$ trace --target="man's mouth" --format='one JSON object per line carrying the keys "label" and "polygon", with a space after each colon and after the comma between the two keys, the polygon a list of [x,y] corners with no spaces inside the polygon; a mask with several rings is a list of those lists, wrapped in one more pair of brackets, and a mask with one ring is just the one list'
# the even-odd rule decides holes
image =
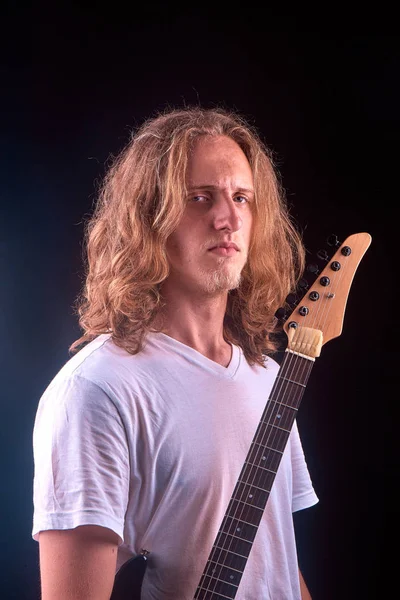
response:
{"label": "man's mouth", "polygon": [[230,256],[234,256],[239,250],[238,246],[233,242],[221,242],[209,248],[208,251],[220,256],[224,256],[228,257]]}
{"label": "man's mouth", "polygon": [[239,251],[239,249],[237,245],[233,242],[221,242],[209,248],[209,250],[214,250],[218,248],[227,249],[231,249],[237,251]]}

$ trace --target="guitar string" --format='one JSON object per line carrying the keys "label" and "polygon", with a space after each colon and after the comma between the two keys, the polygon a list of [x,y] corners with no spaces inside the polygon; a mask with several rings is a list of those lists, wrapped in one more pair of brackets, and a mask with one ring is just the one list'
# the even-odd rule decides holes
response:
{"label": "guitar string", "polygon": [[[235,540],[233,531],[238,525],[237,521],[253,524],[255,519],[248,516],[252,510],[261,510],[253,505],[249,505],[243,496],[248,495],[250,490],[246,489],[249,486],[254,486],[257,473],[256,461],[261,462],[259,455],[260,451],[264,455],[263,449],[260,445],[257,449],[254,445],[255,450],[252,454],[254,455],[254,466],[250,466],[248,477],[241,480],[243,484],[243,488],[240,494],[236,494],[235,498],[239,500],[232,516],[232,521],[227,532],[231,537],[228,547],[220,550],[218,559],[214,556],[219,567],[218,571],[213,573],[214,581],[214,592],[219,580],[223,580],[220,576],[225,564],[221,565],[220,558],[223,552],[225,553],[225,559],[229,552],[232,552],[232,545],[234,538]],[[280,394],[279,386],[281,388],[289,386],[288,382],[281,379],[276,379],[276,386],[277,390],[272,390],[270,398],[276,393]],[[274,408],[280,404],[275,401],[274,405],[270,404],[266,412],[268,415],[269,408],[272,407],[272,413],[269,418],[270,420],[264,421],[267,426],[272,423]],[[292,355],[288,357],[288,367],[290,372],[290,362],[295,363],[299,362],[299,357]],[[269,440],[265,438],[265,430],[261,441],[261,445],[270,446]],[[210,591],[211,578],[207,587],[207,591]],[[220,532],[225,529],[225,525],[222,525]],[[272,437],[276,437],[275,430]],[[227,516],[224,520],[226,525]],[[268,450],[267,455],[272,452]],[[270,431],[269,436],[272,436]]]}
{"label": "guitar string", "polygon": [[[225,515],[212,551],[209,560],[209,568],[211,568],[211,563],[214,562],[219,569],[217,573],[215,566],[210,575],[210,579],[206,588],[202,588],[208,592],[210,591],[210,587],[213,583],[213,590],[211,590],[212,595],[211,597],[207,596],[207,599],[213,597],[220,578],[221,573],[224,567],[224,562],[229,554],[232,550],[232,542],[234,538],[232,538],[227,548],[225,547],[221,548],[217,547],[221,537],[223,536],[227,521],[230,517],[230,515]],[[228,534],[232,535],[232,524],[234,529],[236,520],[242,520],[243,515],[238,515],[232,514],[232,521],[228,529]],[[277,384],[277,380],[275,380],[271,393],[271,395]],[[232,500],[236,496],[233,494],[229,504],[231,504]],[[235,510],[236,514],[240,505],[239,503]],[[220,557],[224,554],[222,562]],[[247,505],[243,505],[245,509]],[[212,581],[211,577],[215,578]],[[243,513],[243,507],[241,512]]]}
{"label": "guitar string", "polygon": [[[248,503],[245,503],[244,498],[245,493],[246,495],[246,487],[250,485],[250,489],[247,493],[251,490],[251,486],[255,485],[254,481],[256,477],[257,471],[257,466],[255,469],[251,465],[249,472],[249,476],[247,481],[243,480],[239,480],[243,484],[243,488],[239,499],[243,502],[242,507],[239,501],[235,512],[237,513],[240,506],[241,506],[241,515],[237,515],[237,514],[232,517],[232,521],[229,528],[227,532],[224,532],[226,521],[229,517],[227,516],[224,520],[223,524],[221,525],[217,539],[213,548],[214,548],[209,559],[209,567],[211,566],[211,562],[217,563],[217,567],[219,564],[220,566],[218,574],[217,575],[215,567],[211,572],[209,576],[209,582],[205,591],[210,591],[210,585],[213,579],[214,581],[214,589],[212,592],[213,595],[217,585],[220,580],[223,581],[220,577],[221,576],[221,572],[225,565],[220,565],[220,561],[220,557],[223,551],[227,555],[233,549],[231,549],[234,538],[234,534],[232,532],[232,525],[235,529],[235,521],[240,521],[253,522],[253,519],[245,519],[243,518],[245,510],[249,514],[250,510],[255,508],[252,506],[248,506]],[[279,414],[276,410],[277,406],[279,408],[279,403],[282,407],[283,402],[280,403],[276,401],[274,401],[274,404],[267,405],[266,410],[264,410],[262,418],[262,422],[267,425],[268,436],[271,437],[272,431],[274,439],[272,445],[273,446],[275,442],[276,435],[281,435],[280,430],[276,429],[268,428],[268,425],[273,425],[273,423],[276,419]],[[288,379],[296,381],[298,379],[293,376],[294,371],[298,363],[305,365],[308,365],[299,359],[301,358],[294,354],[290,354],[287,358],[285,367],[288,375]],[[229,544],[227,549],[220,549],[219,554],[219,559],[215,556],[217,548],[218,540],[224,533],[231,536]],[[286,381],[279,377],[280,380],[276,379],[275,383],[278,382],[278,384],[273,386],[270,397],[271,399],[277,390],[274,390],[274,387],[279,387],[280,383],[281,389],[278,393],[278,397],[284,398],[285,392],[282,388],[286,387],[286,390],[289,386],[289,381]],[[261,461],[257,456],[260,451],[262,452],[263,448],[259,447],[260,448],[256,449],[254,460],[254,465]],[[266,422],[264,419],[264,413],[268,414],[269,409],[271,409],[269,418],[270,420]],[[265,439],[260,443],[266,447],[270,443],[269,439]],[[287,423],[280,423],[285,430]],[[249,483],[251,475],[253,471],[253,481]],[[287,435],[290,436],[290,426],[287,431]],[[303,319],[308,322],[308,315]],[[231,501],[234,497],[237,498],[237,495],[233,494]],[[262,435],[265,436],[265,431]],[[238,484],[240,488],[240,483],[238,483]],[[251,449],[249,454],[251,454]],[[290,374],[292,371],[292,375]]]}
{"label": "guitar string", "polygon": [[[224,566],[221,562],[221,556],[224,551],[225,557],[232,549],[232,544],[235,537],[234,531],[237,524],[235,521],[244,521],[252,523],[253,519],[245,518],[244,512],[248,514],[250,510],[255,508],[245,503],[244,496],[247,493],[245,488],[249,485],[256,485],[254,483],[257,471],[257,466],[254,470],[254,467],[259,460],[258,453],[264,449],[260,448],[255,448],[254,465],[250,467],[248,479],[244,478],[240,480],[243,485],[242,491],[240,495],[232,495],[237,499],[243,502],[243,504],[238,503],[235,513],[232,517],[232,521],[226,532],[225,530],[226,522],[229,517],[225,518],[221,527],[215,543],[214,548],[209,559],[209,568],[211,562],[217,563],[218,569],[214,568],[209,575],[209,580],[206,591],[210,591],[211,582],[214,581],[214,592],[219,580],[221,580],[221,572]],[[232,537],[230,538],[230,542],[227,548],[225,543],[225,548],[218,548],[218,557],[216,556],[218,543],[219,539],[224,533]],[[281,385],[281,389],[284,385],[288,386],[288,382],[286,382],[281,379],[276,379],[270,396],[271,398],[277,390],[273,390]],[[271,406],[272,408],[272,418],[274,410],[274,405],[270,404],[263,414],[267,414]],[[289,372],[290,370],[290,362],[293,362],[293,357],[297,363],[297,358],[292,355],[287,362],[289,363]],[[264,438],[261,442],[262,444],[267,445],[269,441]],[[269,423],[263,419],[264,423],[268,425],[273,421]],[[250,482],[251,476],[252,476],[254,481]],[[275,400],[275,406],[279,405]],[[241,514],[237,514],[239,510]]]}
{"label": "guitar string", "polygon": [[[288,370],[290,375],[290,363],[295,363],[292,367],[292,370],[294,366],[296,366],[299,357],[295,355],[290,355],[288,360],[285,362],[288,362]],[[275,413],[275,417],[273,416],[276,408],[279,404],[279,403],[275,401],[275,406],[271,405],[272,406],[270,418],[271,420],[266,424],[272,424],[272,418],[274,421],[278,415],[279,417],[278,413]],[[244,484],[244,486],[242,492],[242,499],[245,492],[246,486],[249,483],[242,480]],[[215,576],[215,568],[214,570],[215,581],[214,586],[214,591],[220,577]],[[249,512],[250,508],[247,508],[247,504],[244,504],[242,508],[242,516],[245,509]],[[249,486],[254,485],[255,477],[255,473],[253,476],[253,481],[251,485]],[[221,573],[223,566],[221,566],[219,571],[219,575],[221,575]],[[294,379],[295,382],[297,378],[290,376],[289,379]],[[283,423],[282,422],[282,426],[285,430],[285,424],[287,427],[287,424]],[[270,430],[275,432],[274,438],[275,437],[276,437],[278,431]],[[228,534],[235,535],[232,532],[228,530]],[[288,431],[287,429],[287,433],[289,436],[290,432],[290,426]],[[208,591],[209,590],[209,586],[211,582],[211,577],[210,580],[209,584],[207,587]],[[229,545],[231,546],[232,542],[232,539]],[[258,450],[257,449],[256,452],[256,456],[258,452]],[[250,467],[250,475],[252,471]],[[228,553],[229,551],[229,546],[227,551]],[[321,304],[317,305],[321,307]],[[261,420],[263,420],[265,424],[264,418]],[[257,463],[257,460],[255,460],[255,463]],[[252,521],[252,518],[248,520]],[[225,527],[221,527],[222,530]],[[308,321],[307,317],[305,320]],[[265,439],[264,442],[266,441]],[[242,520],[244,519],[239,519]],[[232,527],[232,522],[231,525]]]}
{"label": "guitar string", "polygon": [[[238,503],[233,514],[228,511],[229,515],[225,515],[223,522],[219,530],[218,535],[209,558],[208,569],[211,569],[211,563],[217,564],[209,574],[209,580],[206,588],[204,582],[200,582],[201,589],[212,593],[211,599],[214,594],[219,581],[223,581],[221,577],[221,573],[224,567],[224,562],[229,554],[232,550],[232,545],[235,535],[233,532],[239,523],[235,523],[235,521],[243,521],[252,524],[253,520],[245,517],[253,507],[243,502],[246,486],[250,480],[242,479],[240,480],[244,485],[241,495],[233,494],[230,503],[231,504],[233,497],[244,503]],[[224,533],[230,536],[229,546],[222,544],[222,549],[217,545]],[[276,378],[269,397],[272,397],[282,382]],[[233,519],[226,532],[226,523],[229,518]],[[253,467],[250,467],[250,478],[253,470]],[[256,450],[256,456],[260,450]],[[210,589],[213,583],[213,590]],[[255,476],[253,475],[253,485]],[[205,572],[204,580],[207,575]],[[220,560],[223,555],[223,561]],[[229,585],[229,581],[225,582]]]}
{"label": "guitar string", "polygon": [[[338,287],[340,290],[341,281],[346,269],[346,257],[342,255],[341,262],[341,267],[339,271],[331,271],[331,281],[329,291],[321,290],[322,293],[325,293],[325,297],[320,298],[321,301],[316,305],[316,310],[313,310],[311,314],[306,315],[303,321],[304,325],[300,325],[300,327],[311,325],[311,329],[316,329],[315,324],[319,322],[318,329],[324,331],[326,322],[332,307],[332,300],[335,298]],[[304,376],[308,366],[311,373],[313,363],[302,361],[300,357],[295,354],[290,354],[287,363],[287,375],[289,380],[298,381],[298,377],[295,373],[296,368],[299,368],[298,361],[302,370],[301,380],[305,381]],[[340,248],[330,260],[329,264],[323,270],[319,278],[326,274],[327,268],[331,265],[333,261],[340,257]],[[280,397],[284,398],[285,390],[287,392],[288,384],[282,394],[283,385],[281,390]],[[281,434],[278,429],[272,442],[275,443],[276,437]],[[332,298],[328,298],[328,294],[332,294]],[[312,316],[312,324],[308,323]],[[281,426],[286,429],[284,422]],[[273,418],[273,411],[272,411],[271,418]],[[268,424],[272,424],[272,419]],[[300,407],[299,402],[297,409]],[[280,404],[276,401],[276,405]]]}
{"label": "guitar string", "polygon": [[[291,354],[288,358],[285,365],[288,376],[288,379],[295,381],[297,380],[297,376],[293,376],[295,370],[299,368],[300,363],[300,370],[303,366],[303,372],[302,377],[304,377],[304,373],[307,369],[307,366],[311,372],[311,370],[313,363],[305,362],[300,360],[300,357],[295,354]],[[248,514],[253,507],[252,505],[248,507],[248,503],[244,503],[243,499],[243,505],[240,512],[242,513],[239,518],[236,516],[232,517],[232,521],[228,532],[224,532],[231,536],[231,541],[230,541],[228,549],[224,550],[221,549],[220,554],[224,551],[228,554],[234,538],[234,534],[229,531],[236,520],[244,522],[243,515],[246,510]],[[274,410],[278,407],[279,411],[279,403],[281,406],[285,403],[281,402],[274,401],[274,405],[275,406],[271,405],[271,410],[270,419],[267,423],[267,425],[273,425],[273,421],[275,421],[277,417],[280,413],[279,413]],[[250,485],[250,489],[247,491],[250,491],[252,485],[255,485],[254,481],[256,476],[257,468],[254,469],[253,479],[252,483],[249,483],[250,477],[246,481],[242,481],[243,485],[243,489],[241,493],[241,500],[246,492],[246,486]],[[278,397],[284,398],[286,392],[289,386],[289,381],[285,382],[281,380],[281,390],[279,390]],[[289,427],[290,428],[286,429],[288,423],[280,423],[282,427],[287,433],[283,434],[289,436],[294,421],[291,416],[289,419]],[[271,435],[272,430],[273,432],[273,441],[272,446],[276,441],[277,436],[282,436],[280,429],[272,429],[270,426],[269,432],[269,438]],[[335,279],[339,279],[338,285],[340,284],[342,269],[338,272],[333,272],[335,276],[333,279],[331,275],[332,283],[333,283]],[[317,310],[313,311],[314,323],[317,319],[318,315],[315,315],[314,312],[318,313],[320,308],[324,306],[324,302],[320,302],[317,306]],[[254,464],[258,464],[259,458],[256,458],[260,450],[262,451],[262,447],[256,450]],[[215,579],[214,588],[214,592],[220,578],[215,576],[215,571],[213,574]],[[331,304],[329,301],[327,304],[327,309],[325,317],[325,322],[329,312]],[[262,441],[262,445],[267,445],[270,443],[270,439],[264,440]],[[307,323],[309,319],[309,314],[304,317],[303,323]],[[207,587],[206,591],[210,591],[210,587],[211,579],[212,575],[210,573],[210,581]],[[339,251],[330,260],[330,265],[337,255]],[[270,398],[271,398],[276,391],[272,388]],[[222,535],[222,530],[225,528],[223,524],[220,529],[220,535]],[[223,568],[222,564],[219,571],[220,576]],[[250,476],[253,470],[253,467],[251,467],[249,473]],[[281,391],[284,386],[286,387],[286,390]],[[268,408],[263,412],[268,413]],[[299,406],[293,409],[297,411]],[[326,269],[326,266],[323,270],[323,273]],[[339,277],[336,277],[339,272]],[[250,522],[253,520],[249,518]],[[240,505],[238,502],[238,508]],[[290,420],[292,422],[290,425]],[[265,436],[265,431],[263,435]],[[269,494],[271,490],[267,493]],[[322,277],[322,274],[319,276]],[[268,427],[267,430],[268,433]],[[286,447],[286,441],[285,444]],[[265,508],[265,502],[264,505]],[[211,562],[211,556],[210,559]],[[217,562],[218,565],[218,559]]]}
{"label": "guitar string", "polygon": [[[326,306],[325,322],[332,305],[331,301],[325,303],[322,297],[322,302],[316,303],[316,309],[304,317],[303,326],[309,325],[308,320],[312,320],[310,329],[315,329],[315,323],[317,323],[321,317],[319,313],[324,311],[324,307]],[[301,357],[296,354],[290,354],[285,365],[287,373],[289,379],[297,380],[297,377],[293,375],[300,364],[300,370],[303,366],[303,376],[309,362],[301,361]],[[343,268],[338,271],[339,272],[332,271],[331,278],[332,288],[336,282],[336,286],[340,286],[340,282],[343,272]],[[329,271],[327,270],[334,260],[340,257],[341,246],[330,259],[328,264],[324,268],[321,274],[319,274],[319,279]],[[286,385],[286,390],[284,390],[284,384],[281,385],[280,396],[284,396],[284,395],[289,385],[289,381]],[[318,278],[311,287],[310,292],[317,282]],[[283,404],[276,401],[275,402],[276,405]],[[346,264],[342,262],[342,267]],[[335,292],[333,292],[333,297],[335,296]],[[270,420],[268,424],[273,423]]]}
{"label": "guitar string", "polygon": [[[321,290],[322,297],[320,302],[316,305],[316,310],[312,312],[312,316],[307,314],[303,322],[308,325],[311,316],[313,317],[312,329],[315,328],[315,323],[318,322],[323,324],[318,327],[323,331],[325,329],[325,325],[333,304],[332,300],[336,297],[337,289],[340,289],[342,279],[350,261],[351,264],[351,258],[348,262],[346,256],[340,253],[343,246],[341,246],[330,260],[328,264],[320,275],[320,278],[327,273],[330,273],[330,286],[329,291],[324,289]],[[303,377],[305,371],[308,369],[310,374],[314,362],[301,361],[300,357],[292,353],[287,361],[287,369],[288,379],[296,381],[299,379],[295,376],[291,375],[291,371],[293,374],[300,360],[300,368],[303,368]],[[339,271],[328,271],[329,266],[331,266],[333,261],[338,259],[341,266]],[[274,445],[276,438],[282,433],[278,430],[274,430],[270,427],[270,431],[274,431],[274,441],[272,445]],[[274,406],[271,411],[270,418],[268,425],[271,425],[274,413]],[[290,431],[294,421],[294,418],[288,430],[288,435],[290,435]],[[352,253],[356,249],[357,245],[354,241]],[[277,396],[284,398],[285,391]],[[275,401],[275,402],[275,409],[280,403]],[[296,411],[297,411],[300,405],[299,401]],[[281,384],[281,392],[284,386]],[[255,474],[253,477],[253,484],[255,479]],[[285,430],[285,424],[282,424],[282,425]],[[289,384],[285,385],[287,389]],[[322,312],[322,316],[318,313]],[[269,438],[271,437],[269,433]]]}

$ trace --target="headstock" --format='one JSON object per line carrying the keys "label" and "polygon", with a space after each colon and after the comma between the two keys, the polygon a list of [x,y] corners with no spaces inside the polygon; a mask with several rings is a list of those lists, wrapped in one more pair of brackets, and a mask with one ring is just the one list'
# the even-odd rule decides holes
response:
{"label": "headstock", "polygon": [[319,356],[322,345],[341,334],[342,330],[345,310],[350,289],[356,270],[372,239],[369,233],[357,233],[349,236],[342,244],[336,242],[337,250],[329,260],[325,255],[318,257],[326,261],[326,265],[320,272],[317,264],[314,269],[314,273],[317,277],[312,286],[303,285],[305,294],[291,314],[286,319],[283,327],[288,339],[287,349],[311,357]]}

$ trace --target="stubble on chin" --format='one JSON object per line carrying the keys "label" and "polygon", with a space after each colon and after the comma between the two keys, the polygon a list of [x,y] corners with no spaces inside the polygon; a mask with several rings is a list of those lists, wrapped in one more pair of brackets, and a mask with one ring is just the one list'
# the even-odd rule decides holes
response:
{"label": "stubble on chin", "polygon": [[222,292],[227,292],[238,288],[242,279],[242,269],[237,266],[234,268],[229,268],[225,263],[226,259],[222,258],[218,260],[217,268],[203,271],[202,274],[201,280],[204,287],[204,291],[208,294],[216,294]]}

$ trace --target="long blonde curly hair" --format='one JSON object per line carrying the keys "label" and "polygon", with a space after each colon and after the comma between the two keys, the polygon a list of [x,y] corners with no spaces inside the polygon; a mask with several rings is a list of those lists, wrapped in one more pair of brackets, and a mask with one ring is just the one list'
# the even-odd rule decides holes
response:
{"label": "long blonde curly hair", "polygon": [[185,107],[181,109],[169,109],[144,122],[132,135],[128,144],[113,161],[103,180],[95,209],[85,225],[84,244],[86,251],[84,286],[74,305],[83,333],[69,348],[71,354],[102,333],[109,333],[115,344],[134,355],[142,349],[148,331],[157,331],[154,322],[163,305],[162,285],[169,273],[166,246],[167,239],[177,226],[183,214],[186,201],[186,173],[191,149],[198,136],[228,136],[238,144],[246,156],[252,169],[255,191],[254,225],[247,263],[243,269],[240,287],[229,292],[224,323],[224,335],[226,340],[240,346],[250,364],[264,364],[264,356],[277,350],[277,329],[276,310],[285,304],[286,297],[295,288],[304,266],[304,249],[301,237],[291,218],[271,153],[255,129],[239,113],[220,108]]}

